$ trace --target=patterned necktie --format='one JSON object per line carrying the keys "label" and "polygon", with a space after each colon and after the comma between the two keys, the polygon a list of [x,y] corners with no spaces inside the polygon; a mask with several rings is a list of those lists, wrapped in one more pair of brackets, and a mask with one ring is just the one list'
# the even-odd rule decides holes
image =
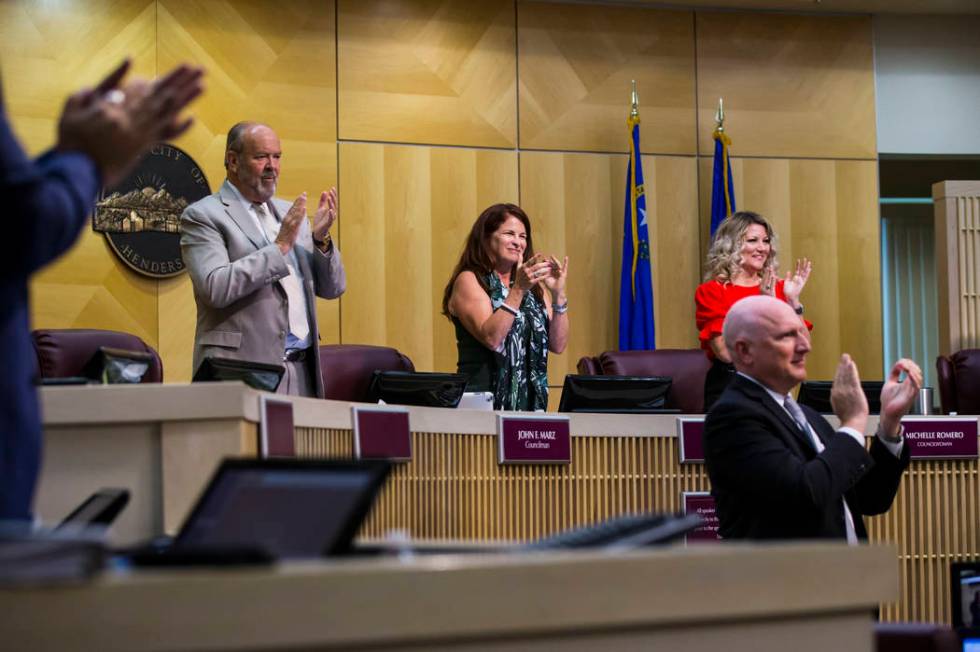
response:
{"label": "patterned necktie", "polygon": [[[817,435],[815,430],[810,427],[802,410],[798,403],[790,395],[786,395],[784,402],[784,407],[804,433],[818,455],[824,451],[825,447],[823,443]],[[845,525],[845,534],[847,542],[852,545],[858,544],[859,540],[857,536],[854,518],[846,500],[842,498],[842,502]]]}
{"label": "patterned necktie", "polygon": [[[279,281],[287,296],[289,328],[291,333],[299,340],[305,339],[310,334],[309,321],[307,315],[306,299],[290,255],[287,259],[287,264],[290,274]],[[265,204],[255,203],[253,207],[270,243],[274,243],[279,231],[280,225],[268,210]]]}
{"label": "patterned necktie", "polygon": [[787,395],[784,402],[784,406],[818,454],[822,452],[825,448],[821,440],[816,435],[815,431],[811,429],[805,416],[799,404],[789,395]]}
{"label": "patterned necktie", "polygon": [[784,402],[784,406],[787,411],[792,417],[802,431],[809,435],[808,424],[805,415],[797,402],[790,395],[786,395]]}

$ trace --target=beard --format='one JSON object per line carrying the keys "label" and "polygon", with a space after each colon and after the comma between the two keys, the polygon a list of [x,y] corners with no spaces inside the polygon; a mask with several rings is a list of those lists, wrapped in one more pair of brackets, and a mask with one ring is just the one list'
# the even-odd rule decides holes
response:
{"label": "beard", "polygon": [[269,200],[275,193],[277,185],[277,179],[273,177],[256,177],[251,185],[253,190],[262,202]]}

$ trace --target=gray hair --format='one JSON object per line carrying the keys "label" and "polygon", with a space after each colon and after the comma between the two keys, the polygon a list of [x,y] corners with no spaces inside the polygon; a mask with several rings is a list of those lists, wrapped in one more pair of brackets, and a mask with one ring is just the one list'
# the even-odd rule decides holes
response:
{"label": "gray hair", "polygon": [[758,224],[764,228],[770,240],[770,253],[765,263],[764,270],[771,267],[774,273],[778,271],[777,238],[771,226],[766,219],[757,213],[749,211],[738,211],[721,222],[712,240],[704,268],[704,281],[717,280],[724,282],[730,281],[739,271],[741,263],[741,249],[747,229],[753,224]]}
{"label": "gray hair", "polygon": [[228,166],[228,152],[234,152],[239,155],[243,151],[246,132],[253,127],[263,124],[253,121],[241,121],[232,126],[227,135],[225,155],[224,158],[224,165],[227,170]]}

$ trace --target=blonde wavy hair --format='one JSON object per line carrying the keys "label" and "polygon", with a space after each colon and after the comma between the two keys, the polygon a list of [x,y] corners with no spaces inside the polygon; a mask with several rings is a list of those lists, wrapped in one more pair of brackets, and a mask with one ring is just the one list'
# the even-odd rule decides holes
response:
{"label": "blonde wavy hair", "polygon": [[752,224],[758,224],[764,228],[770,240],[770,253],[765,263],[763,270],[771,267],[774,273],[778,272],[777,237],[767,220],[757,213],[749,211],[738,211],[721,222],[713,238],[704,268],[704,281],[717,280],[727,283],[737,274],[741,266],[741,248],[744,242],[746,232]]}

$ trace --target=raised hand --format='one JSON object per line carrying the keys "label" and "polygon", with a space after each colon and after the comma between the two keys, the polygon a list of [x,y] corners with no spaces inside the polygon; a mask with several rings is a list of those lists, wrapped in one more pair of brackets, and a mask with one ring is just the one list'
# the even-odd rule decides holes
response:
{"label": "raised hand", "polygon": [[[902,358],[894,364],[882,388],[880,396],[881,400],[880,422],[881,434],[887,438],[894,439],[898,437],[900,431],[901,419],[908,411],[912,405],[922,385],[923,376],[921,370],[916,363],[911,360]],[[900,380],[903,371],[906,375],[904,381]]]}
{"label": "raised hand", "polygon": [[564,292],[567,279],[568,263],[568,258],[566,255],[562,264],[555,256],[550,256],[548,262],[549,267],[547,273],[544,277],[542,283],[548,289],[552,295],[553,304]]}
{"label": "raised hand", "polygon": [[795,308],[799,305],[799,298],[802,291],[807,282],[812,269],[812,263],[808,258],[797,259],[795,270],[786,273],[783,289],[787,302]]}
{"label": "raised hand", "polygon": [[536,284],[544,280],[545,276],[549,274],[552,263],[544,258],[543,254],[536,254],[522,263],[518,263],[515,273],[516,276],[514,280],[513,285],[523,291],[527,291]]}
{"label": "raised hand", "polygon": [[322,241],[327,237],[329,230],[339,215],[338,206],[338,194],[335,187],[331,187],[329,191],[325,191],[321,193],[318,207],[313,217],[313,224],[312,231],[314,239],[318,241]]}
{"label": "raised hand", "polygon": [[121,81],[130,68],[130,61],[125,60],[93,89],[83,89],[69,97],[59,121],[57,149],[81,151],[93,159],[102,173],[105,185],[112,186],[122,179],[150,146],[160,141],[178,137],[191,125],[192,119],[179,120],[179,113],[204,90],[202,84],[203,69],[181,65],[156,81],[136,79],[120,87]]}
{"label": "raised hand", "polygon": [[764,268],[760,285],[760,290],[761,294],[769,296],[775,296],[775,288],[776,276],[771,266]]}
{"label": "raised hand", "polygon": [[283,255],[288,254],[295,244],[302,221],[306,219],[306,212],[307,196],[305,192],[296,199],[282,220],[280,228],[275,241]]}
{"label": "raised hand", "polygon": [[868,403],[860,384],[860,380],[856,364],[850,356],[845,353],[841,357],[831,389],[831,403],[834,414],[838,416],[842,426],[851,427],[863,433],[866,427],[869,410]]}

